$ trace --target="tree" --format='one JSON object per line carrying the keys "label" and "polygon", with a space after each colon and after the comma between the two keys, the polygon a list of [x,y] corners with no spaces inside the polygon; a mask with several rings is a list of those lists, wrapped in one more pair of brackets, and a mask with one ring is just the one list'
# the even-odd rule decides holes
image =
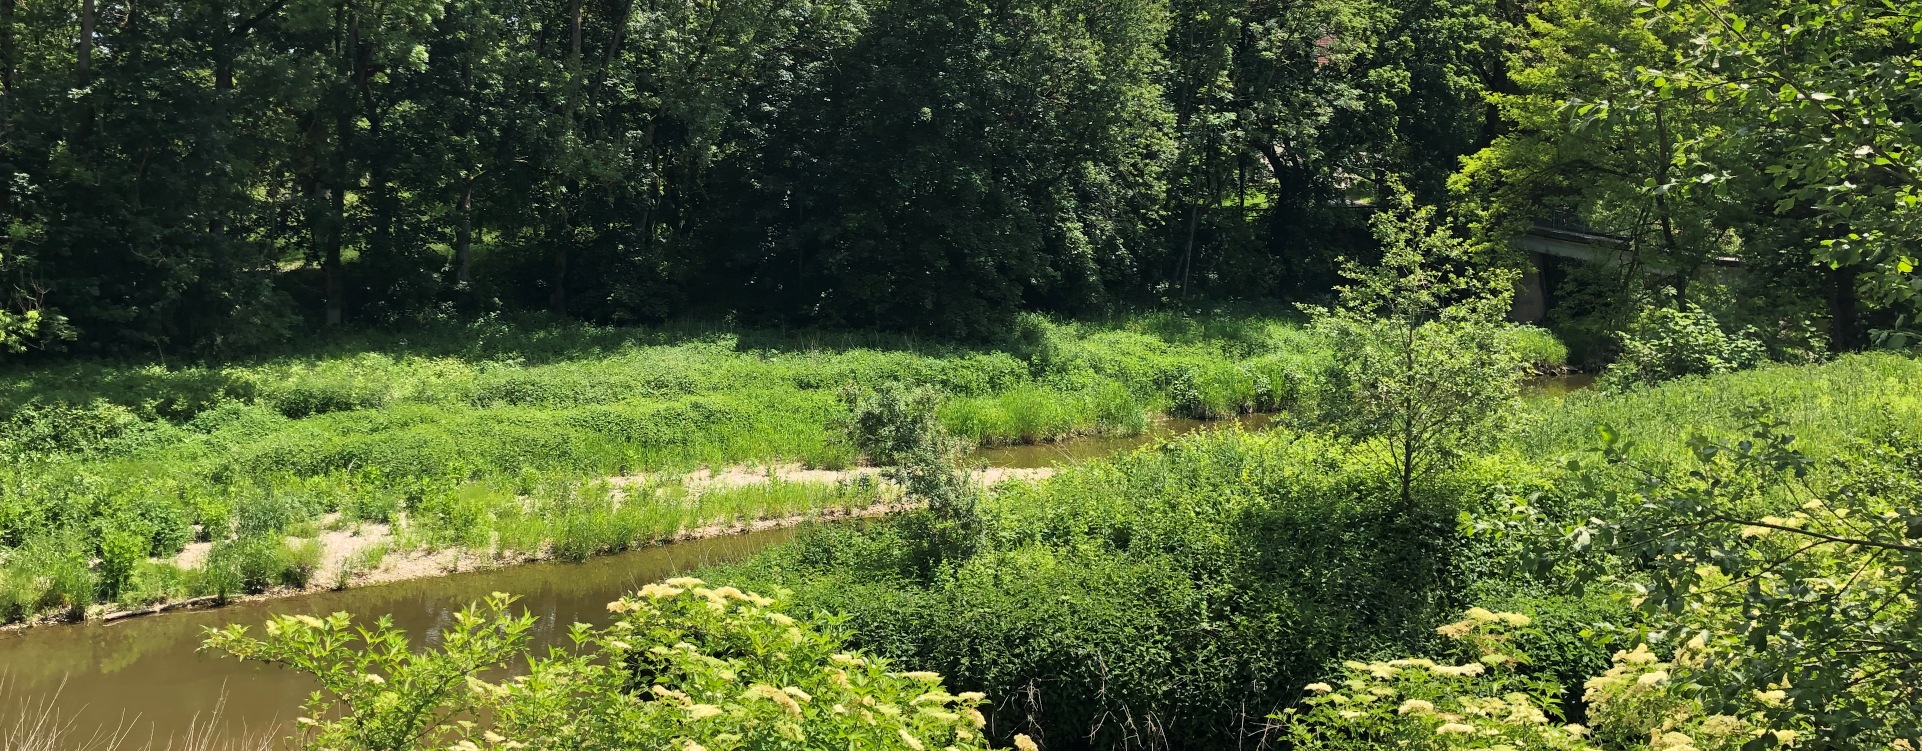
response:
{"label": "tree", "polygon": [[1752,413],[1747,437],[1733,443],[1695,437],[1687,462],[1668,467],[1632,458],[1632,443],[1605,429],[1600,463],[1576,461],[1565,495],[1597,502],[1614,514],[1565,528],[1539,530],[1566,541],[1537,562],[1586,582],[1628,584],[1643,617],[1677,642],[1692,642],[1702,658],[1688,678],[1711,713],[1760,717],[1762,727],[1799,731],[1814,748],[1870,748],[1922,741],[1922,496],[1922,448],[1906,437],[1857,447],[1828,461],[1815,461],[1793,448],[1794,437],[1761,413]]}
{"label": "tree", "polygon": [[979,508],[980,485],[957,467],[963,446],[942,427],[937,415],[941,394],[931,387],[912,388],[887,383],[874,391],[851,387],[843,394],[852,415],[848,431],[856,447],[872,462],[886,466],[885,477],[899,485],[910,501],[926,504],[926,516],[912,521],[921,548],[915,556],[924,576],[931,576],[939,565],[962,562],[975,552],[985,527]]}
{"label": "tree", "polygon": [[860,39],[841,54],[816,95],[799,103],[772,140],[756,203],[758,220],[737,245],[736,265],[750,282],[743,304],[763,317],[852,326],[879,326],[985,338],[1005,332],[1021,308],[1099,309],[1152,241],[1145,231],[1162,195],[1161,156],[1166,151],[1168,116],[1155,78],[1168,11],[1164,1],[1017,0],[1009,4],[967,0],[902,0],[877,6]]}
{"label": "tree", "polygon": [[1469,257],[1468,244],[1437,224],[1433,207],[1417,208],[1405,193],[1372,221],[1384,255],[1376,266],[1347,263],[1342,274],[1351,282],[1339,289],[1339,303],[1332,307],[1305,306],[1317,331],[1326,337],[1334,354],[1326,375],[1324,412],[1334,425],[1380,454],[1394,471],[1403,505],[1411,503],[1416,483],[1449,465],[1465,449],[1489,438],[1496,420],[1517,401],[1523,362],[1505,337],[1503,322],[1512,301],[1515,273],[1482,266]]}
{"label": "tree", "polygon": [[[1639,71],[1659,61],[1686,35],[1673,25],[1643,23],[1634,0],[1547,0],[1529,20],[1527,44],[1511,61],[1513,89],[1492,95],[1493,108],[1509,128],[1465,162],[1452,184],[1477,222],[1478,240],[1506,251],[1511,238],[1537,224],[1559,225],[1619,237],[1622,247],[1606,262],[1583,264],[1569,272],[1577,282],[1553,291],[1561,298],[1552,323],[1574,343],[1607,351],[1612,332],[1625,327],[1646,302],[1683,306],[1702,295],[1692,284],[1713,258],[1734,253],[1726,233],[1732,229],[1745,243],[1743,259],[1753,265],[1766,259],[1766,235],[1756,225],[1748,183],[1733,181],[1716,187],[1687,179],[1691,157],[1687,145],[1723,132],[1728,125],[1717,107],[1696,97],[1675,96],[1639,101]],[[1802,271],[1792,266],[1768,275],[1772,283]]]}
{"label": "tree", "polygon": [[[1697,131],[1678,144],[1686,170],[1674,182],[1718,183],[1737,180],[1760,164],[1777,194],[1772,210],[1807,222],[1815,236],[1804,249],[1814,261],[1851,276],[1871,302],[1912,310],[1922,294],[1922,278],[1916,274],[1922,249],[1922,110],[1922,12],[1914,4],[1871,0],[1656,0],[1637,5],[1648,23],[1676,26],[1686,35],[1665,58],[1639,71],[1637,92],[1623,103],[1631,106],[1677,98],[1695,99],[1722,110],[1727,129]],[[1767,154],[1766,162],[1744,158]]]}
{"label": "tree", "polygon": [[[1455,184],[1478,205],[1488,240],[1501,243],[1536,221],[1573,223],[1625,238],[1628,262],[1596,275],[1601,329],[1619,328],[1641,304],[1644,291],[1672,288],[1676,308],[1695,300],[1689,285],[1705,262],[1720,256],[1739,256],[1751,275],[1736,297],[1775,320],[1796,316],[1796,308],[1825,305],[1831,344],[1840,350],[1859,346],[1866,328],[1900,329],[1912,315],[1921,283],[1916,280],[1918,222],[1922,222],[1922,119],[1912,106],[1922,88],[1922,68],[1916,65],[1922,17],[1908,5],[1871,0],[1772,2],[1765,0],[1547,0],[1532,23],[1534,37],[1515,77],[1520,91],[1495,98],[1513,130],[1469,162]],[[1894,330],[1897,344],[1915,338]]]}

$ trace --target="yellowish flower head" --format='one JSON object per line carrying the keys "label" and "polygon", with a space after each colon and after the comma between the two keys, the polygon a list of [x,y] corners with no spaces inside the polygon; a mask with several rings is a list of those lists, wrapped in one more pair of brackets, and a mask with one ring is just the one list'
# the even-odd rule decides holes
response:
{"label": "yellowish flower head", "polygon": [[642,587],[638,592],[640,596],[652,599],[668,599],[679,595],[686,590],[664,583],[651,583]]}
{"label": "yellowish flower head", "polygon": [[1504,624],[1511,627],[1525,627],[1531,624],[1532,620],[1527,616],[1523,614],[1507,612],[1497,613],[1497,618]]}

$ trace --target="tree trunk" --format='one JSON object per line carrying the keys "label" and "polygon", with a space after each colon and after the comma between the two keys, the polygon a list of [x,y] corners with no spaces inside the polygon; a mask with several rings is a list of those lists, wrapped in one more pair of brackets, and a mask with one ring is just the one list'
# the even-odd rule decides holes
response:
{"label": "tree trunk", "polygon": [[[1512,37],[1504,31],[1502,38],[1495,43],[1488,54],[1484,85],[1486,91],[1503,94],[1517,94],[1521,90],[1515,85],[1508,63]],[[1481,137],[1478,141],[1477,148],[1484,148],[1508,131],[1508,126],[1491,96],[1484,106],[1484,120]],[[1499,0],[1496,4],[1496,19],[1505,29],[1518,30],[1526,22],[1527,12],[1517,0]]]}
{"label": "tree trunk", "polygon": [[571,240],[565,236],[569,235],[563,227],[561,242],[557,243],[555,258],[553,285],[550,296],[550,308],[556,313],[564,316],[567,312],[567,273],[569,258],[569,250],[566,243]]}
{"label": "tree trunk", "polygon": [[17,61],[16,45],[13,30],[13,21],[16,0],[0,0],[0,118],[4,118],[8,107],[8,100],[14,92]]}
{"label": "tree trunk", "polygon": [[1831,351],[1838,354],[1852,351],[1861,347],[1863,338],[1861,329],[1857,283],[1860,270],[1854,266],[1845,266],[1829,271],[1827,275],[1827,299],[1830,322],[1829,338]]}
{"label": "tree trunk", "polygon": [[344,179],[347,168],[346,149],[351,123],[344,110],[337,114],[336,125],[337,142],[332,157],[333,163],[328,171],[330,185],[324,189],[326,196],[325,234],[322,239],[323,265],[325,284],[325,324],[331,327],[341,325],[344,317],[344,272],[342,264],[345,224],[344,209],[346,188]]}
{"label": "tree trunk", "polygon": [[[578,116],[580,101],[582,94],[583,0],[571,0],[569,13],[570,19],[568,64],[569,74],[569,86],[566,127],[571,130],[579,129]],[[571,227],[576,211],[565,211],[561,218],[563,225],[559,229],[555,252],[550,307],[557,314],[566,315],[568,302],[567,291],[569,256],[569,246],[574,239]],[[563,201],[578,207],[581,197],[581,183],[575,179]]]}
{"label": "tree trunk", "polygon": [[456,282],[464,287],[471,282],[471,263],[472,221],[474,180],[470,179],[466,183],[460,200],[456,227],[455,244]]}
{"label": "tree trunk", "polygon": [[80,35],[77,48],[77,64],[76,71],[80,87],[84,88],[91,83],[91,61],[94,44],[95,18],[95,0],[82,0],[80,19]]}
{"label": "tree trunk", "polygon": [[[335,140],[331,168],[326,170],[330,184],[326,219],[327,231],[323,243],[323,268],[325,280],[325,321],[329,327],[341,325],[344,318],[344,271],[342,264],[345,224],[345,197],[349,180],[349,156],[354,126],[353,109],[354,97],[350,88],[343,94],[337,91],[328,104],[334,109]],[[346,29],[337,58],[338,83],[344,86],[350,79],[360,46],[358,18],[347,4],[342,3],[339,21]]]}

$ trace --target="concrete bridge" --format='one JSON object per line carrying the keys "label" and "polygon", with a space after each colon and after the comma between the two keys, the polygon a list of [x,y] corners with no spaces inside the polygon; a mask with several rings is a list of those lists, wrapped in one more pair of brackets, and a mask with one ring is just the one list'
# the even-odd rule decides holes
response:
{"label": "concrete bridge", "polygon": [[[1627,240],[1617,236],[1538,223],[1516,240],[1517,247],[1525,253],[1529,262],[1520,281],[1511,316],[1512,320],[1525,323],[1539,322],[1554,305],[1554,289],[1565,274],[1564,264],[1575,262],[1622,266],[1632,263]],[[1736,268],[1741,266],[1740,258],[1716,256],[1710,263],[1719,268]]]}

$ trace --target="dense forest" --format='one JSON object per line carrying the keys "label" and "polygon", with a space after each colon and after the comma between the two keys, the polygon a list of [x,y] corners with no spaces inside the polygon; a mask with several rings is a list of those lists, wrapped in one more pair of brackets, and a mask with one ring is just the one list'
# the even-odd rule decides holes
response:
{"label": "dense forest", "polygon": [[[0,751],[274,746],[351,751],[962,749],[1577,751],[1918,750],[1922,741],[1922,140],[1922,4],[1882,0],[0,0],[0,623]],[[661,564],[572,615],[549,595],[587,592],[586,569],[697,542],[738,541],[738,556]],[[285,720],[296,688],[303,714],[261,743],[200,719],[217,675],[246,675],[238,723]],[[392,618],[319,609],[405,579],[422,591],[410,636]],[[455,571],[533,586],[448,603]],[[158,708],[150,726],[81,734],[121,704]],[[269,618],[263,628],[191,621],[238,602]],[[225,656],[293,669],[220,674]]]}
{"label": "dense forest", "polygon": [[[1508,241],[1534,222],[1581,228],[1624,239],[1629,261],[1571,275],[1608,277],[1567,290],[1563,327],[1595,340],[1649,302],[1697,301],[1781,340],[1823,334],[1840,349],[1869,344],[1869,332],[1899,330],[1912,292],[1917,179],[1914,10],[1878,2],[1641,4],[1627,0],[954,1],[566,0],[561,2],[289,0],[248,2],[0,2],[0,200],[7,343],[14,348],[187,357],[230,354],[334,325],[392,324],[537,309],[613,325],[691,317],[765,325],[881,328],[978,339],[1004,331],[1020,309],[1075,315],[1209,299],[1317,299],[1336,281],[1337,258],[1370,253],[1366,207],[1405,184],[1422,202],[1443,204],[1495,263],[1519,264]],[[1720,297],[1689,282],[1720,259],[1740,259],[1751,284]]]}

